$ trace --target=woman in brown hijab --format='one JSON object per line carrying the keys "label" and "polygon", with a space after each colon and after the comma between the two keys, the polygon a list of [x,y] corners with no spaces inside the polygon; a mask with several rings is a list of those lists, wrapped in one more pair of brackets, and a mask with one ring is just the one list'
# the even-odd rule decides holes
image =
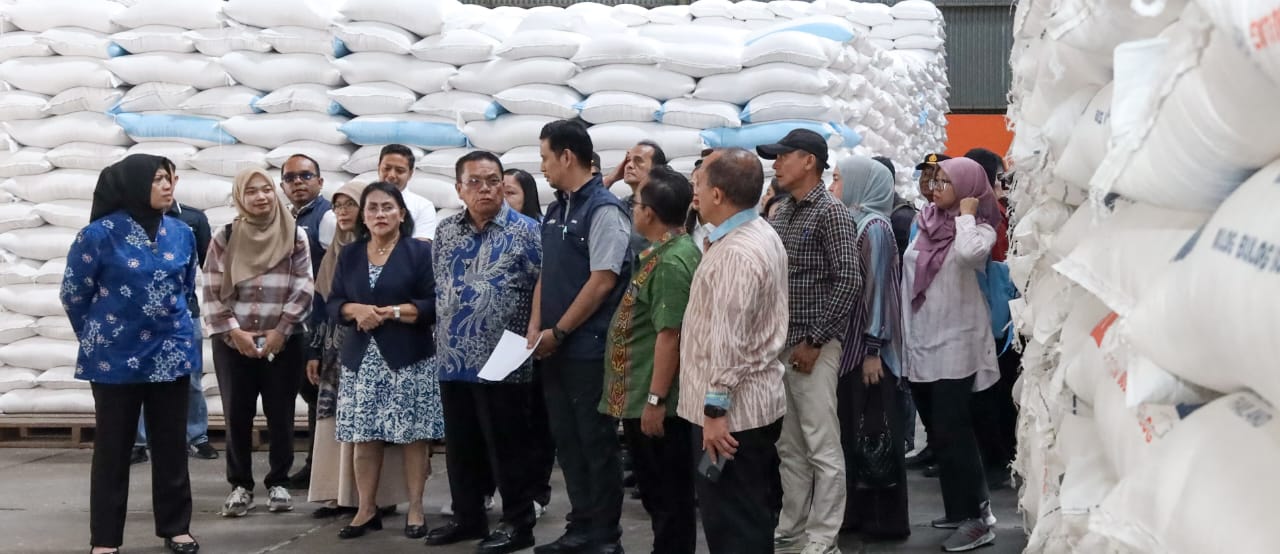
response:
{"label": "woman in brown hijab", "polygon": [[270,470],[264,479],[271,512],[292,511],[292,502],[286,486],[293,459],[294,406],[306,360],[305,324],[312,306],[313,284],[307,236],[281,201],[271,176],[258,168],[241,172],[234,180],[233,199],[240,217],[214,233],[205,265],[205,321],[212,337],[213,355],[227,427],[227,479],[233,488],[220,514],[238,518],[254,508],[254,479],[252,469],[252,428],[260,395],[270,437]]}

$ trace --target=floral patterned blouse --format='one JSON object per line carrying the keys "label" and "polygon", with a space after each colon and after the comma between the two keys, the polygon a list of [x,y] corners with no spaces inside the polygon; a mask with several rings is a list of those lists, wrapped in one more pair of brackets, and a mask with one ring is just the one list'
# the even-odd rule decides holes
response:
{"label": "floral patterned blouse", "polygon": [[198,262],[193,233],[188,225],[173,217],[164,217],[155,242],[150,241],[142,227],[121,210],[83,227],[70,248],[60,293],[60,298],[79,342],[76,377],[98,383],[117,384],[173,381],[196,372],[200,366],[200,356],[187,303],[194,289]]}

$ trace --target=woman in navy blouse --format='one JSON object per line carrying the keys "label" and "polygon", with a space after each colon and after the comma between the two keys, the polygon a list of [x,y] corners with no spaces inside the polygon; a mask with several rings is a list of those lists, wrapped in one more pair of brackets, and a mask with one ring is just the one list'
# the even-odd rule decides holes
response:
{"label": "woman in navy blouse", "polygon": [[131,450],[140,413],[145,413],[145,423],[152,450],[153,507],[157,536],[165,539],[166,548],[175,553],[195,553],[200,548],[188,531],[192,508],[185,429],[189,381],[199,366],[200,356],[186,300],[194,290],[198,260],[193,232],[183,221],[164,215],[173,202],[173,163],[163,157],[135,154],[103,170],[96,185],[90,219],[69,250],[60,297],[80,344],[76,369],[77,378],[90,381],[95,401],[96,426],[90,492],[92,554],[115,553],[122,542],[126,514]]}

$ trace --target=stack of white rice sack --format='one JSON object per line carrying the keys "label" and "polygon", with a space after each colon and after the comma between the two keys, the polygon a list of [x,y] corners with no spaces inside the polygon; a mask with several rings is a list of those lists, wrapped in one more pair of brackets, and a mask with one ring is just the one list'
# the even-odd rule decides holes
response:
{"label": "stack of white rice sack", "polygon": [[1016,134],[1011,154],[1019,176],[1013,200],[1019,208],[1009,265],[1025,296],[1014,304],[1016,325],[1027,341],[1022,378],[1014,392],[1021,407],[1017,470],[1025,481],[1019,500],[1032,534],[1028,552],[1266,552],[1280,539],[1274,502],[1280,491],[1269,473],[1280,461],[1280,422],[1273,406],[1280,401],[1280,378],[1275,371],[1280,345],[1274,338],[1280,316],[1265,303],[1280,293],[1280,229],[1270,209],[1280,198],[1280,133],[1270,124],[1280,113],[1273,100],[1280,91],[1280,56],[1274,47],[1277,2],[1187,0],[1153,4],[1034,0],[1018,4],[1015,20],[1014,82],[1009,113]]}
{"label": "stack of white rice sack", "polygon": [[[85,224],[98,171],[132,152],[165,155],[179,167],[178,200],[206,211],[214,228],[233,220],[231,177],[249,166],[276,171],[292,153],[305,153],[320,162],[327,194],[353,177],[375,181],[379,149],[390,142],[415,148],[418,170],[409,188],[432,201],[444,217],[463,208],[454,188],[454,163],[470,148],[499,153],[505,165],[534,172],[544,206],[552,200],[552,190],[540,177],[539,131],[550,120],[579,117],[586,122],[608,173],[622,161],[626,150],[644,138],[661,143],[674,167],[688,173],[703,147],[753,146],[776,141],[796,126],[810,128],[829,138],[834,157],[849,152],[888,156],[902,166],[944,146],[947,88],[942,14],[926,0],[905,0],[892,7],[841,0],[759,2],[714,0],[651,9],[580,2],[568,8],[486,8],[447,0],[19,0],[0,3],[0,130],[13,148],[0,153],[0,176],[6,202],[0,208],[0,413],[87,413],[93,410],[86,384],[72,379],[76,345],[56,296],[66,253],[77,229]],[[204,377],[214,415],[221,409],[212,375]]]}

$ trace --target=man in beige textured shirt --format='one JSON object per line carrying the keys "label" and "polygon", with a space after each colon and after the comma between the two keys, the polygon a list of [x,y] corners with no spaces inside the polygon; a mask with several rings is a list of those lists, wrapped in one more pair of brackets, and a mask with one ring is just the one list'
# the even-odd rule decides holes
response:
{"label": "man in beige textured shirt", "polygon": [[783,382],[784,369],[779,358],[785,344],[788,324],[787,255],[775,230],[754,210],[763,186],[763,171],[757,156],[741,148],[713,152],[703,165],[694,190],[703,219],[717,227],[707,238],[709,245],[692,283],[682,330],[679,416],[694,424],[693,439],[698,463],[705,456],[711,464],[728,460],[714,480],[701,468],[695,482],[707,545],[713,554],[772,554],[774,520],[770,508],[768,485],[776,480],[777,444],[786,407]]}

